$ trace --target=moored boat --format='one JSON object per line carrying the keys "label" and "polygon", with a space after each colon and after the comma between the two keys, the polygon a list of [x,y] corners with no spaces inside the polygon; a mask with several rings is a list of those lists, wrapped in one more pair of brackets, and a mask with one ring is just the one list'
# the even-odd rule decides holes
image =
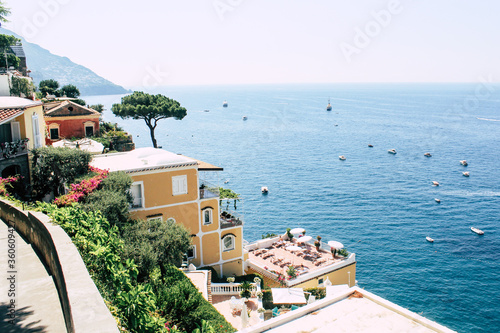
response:
{"label": "moored boat", "polygon": [[460,162],[463,166],[467,166],[468,164],[466,160],[461,160]]}
{"label": "moored boat", "polygon": [[396,154],[397,153],[395,149],[390,149],[389,148],[388,153],[392,154]]}
{"label": "moored boat", "polygon": [[373,145],[372,144],[368,144],[368,147],[373,148]]}
{"label": "moored boat", "polygon": [[247,116],[243,116],[242,119],[243,120],[245,121],[249,118]]}
{"label": "moored boat", "polygon": [[224,101],[222,106],[224,107],[228,107],[228,103],[226,100]]}
{"label": "moored boat", "polygon": [[434,243],[434,239],[430,238],[432,237],[427,236],[426,239],[427,241],[432,243],[433,241]]}
{"label": "moored boat", "polygon": [[339,158],[341,160],[346,160],[346,157],[344,155],[340,155]]}
{"label": "moored boat", "polygon": [[429,157],[433,156],[431,154],[431,153],[428,152],[424,154],[424,156]]}
{"label": "moored boat", "polygon": [[262,189],[261,190],[262,194],[267,194],[269,192],[268,187],[264,186],[260,188]]}
{"label": "moored boat", "polygon": [[439,186],[440,185],[439,182],[435,181],[432,181],[432,185],[435,186]]}
{"label": "moored boat", "polygon": [[437,203],[441,203],[441,200],[437,198],[434,199]]}
{"label": "moored boat", "polygon": [[330,100],[329,98],[328,103],[326,109],[327,111],[331,111],[332,109],[331,102],[330,104]]}
{"label": "moored boat", "polygon": [[463,172],[463,176],[468,177],[470,176],[469,172]]}
{"label": "moored boat", "polygon": [[484,232],[481,230],[477,228],[473,227],[471,227],[471,231],[479,235],[484,235]]}

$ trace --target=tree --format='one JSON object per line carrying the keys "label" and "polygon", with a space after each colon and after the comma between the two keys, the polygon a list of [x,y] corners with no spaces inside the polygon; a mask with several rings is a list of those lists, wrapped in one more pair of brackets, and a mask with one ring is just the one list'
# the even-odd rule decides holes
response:
{"label": "tree", "polygon": [[[10,46],[15,45],[21,40],[13,36],[8,35],[0,34],[0,53],[1,51],[0,60],[0,67],[4,67],[7,68],[7,61],[8,63],[8,67],[18,68],[20,63],[20,59],[16,55],[12,53]],[[2,20],[1,9],[1,1],[0,4],[0,21]]]}
{"label": "tree", "polygon": [[65,95],[70,98],[77,98],[80,96],[80,92],[78,88],[75,85],[69,84],[64,86],[60,89],[61,91],[61,95]]}
{"label": "tree", "polygon": [[102,104],[97,104],[95,105],[91,105],[90,108],[100,113],[102,113],[104,110],[104,105]]}
{"label": "tree", "polygon": [[133,94],[123,97],[120,104],[114,104],[112,107],[112,112],[117,116],[123,119],[129,118],[136,119],[143,119],[150,130],[151,137],[154,149],[158,147],[154,132],[157,126],[159,120],[173,117],[178,120],[182,119],[186,116],[187,112],[185,108],[180,106],[180,103],[174,100],[160,94],[154,95],[136,91]]}
{"label": "tree", "polygon": [[5,18],[10,14],[10,9],[6,8],[2,1],[0,1],[0,22],[7,22],[9,21]]}
{"label": "tree", "polygon": [[125,242],[125,255],[134,259],[138,266],[139,272],[139,280],[146,279],[155,267],[159,266],[162,276],[165,276],[166,268],[169,264],[179,266],[185,253],[188,251],[191,245],[191,238],[189,233],[185,227],[175,223],[165,222],[157,220],[151,220],[149,221],[137,221],[124,228],[123,235]]}
{"label": "tree", "polygon": [[56,80],[52,79],[47,79],[49,80],[44,80],[39,83],[39,89],[43,96],[44,98],[48,93],[48,95],[52,95],[59,96],[59,90],[58,92],[59,84]]}
{"label": "tree", "polygon": [[11,88],[11,95],[13,96],[26,97],[30,97],[33,93],[35,88],[33,82],[26,78],[21,78],[14,76],[12,76],[11,83],[12,87]]}

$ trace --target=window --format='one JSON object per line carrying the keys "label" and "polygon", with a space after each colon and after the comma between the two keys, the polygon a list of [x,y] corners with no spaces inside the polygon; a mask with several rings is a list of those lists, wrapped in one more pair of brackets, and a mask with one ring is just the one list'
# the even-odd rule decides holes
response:
{"label": "window", "polygon": [[34,139],[33,140],[33,144],[35,149],[41,147],[41,141],[40,128],[39,123],[38,114],[34,113],[32,117],[33,135]]}
{"label": "window", "polygon": [[20,123],[15,121],[11,122],[11,126],[12,142],[21,140]]}
{"label": "window", "polygon": [[163,217],[161,213],[160,215],[147,216],[147,221],[150,222],[161,222],[163,221]]}
{"label": "window", "polygon": [[184,175],[180,176],[176,176],[172,177],[172,192],[174,196],[177,195],[186,194],[188,193],[187,186],[187,175]]}
{"label": "window", "polygon": [[169,223],[176,223],[176,220],[173,218],[171,217],[167,219],[166,222]]}
{"label": "window", "polygon": [[143,208],[144,206],[143,193],[143,186],[142,182],[132,183],[130,190],[133,200],[131,207],[132,208]]}
{"label": "window", "polygon": [[208,225],[208,224],[212,224],[212,208],[207,208],[209,207],[205,208],[204,207],[203,214],[203,224]]}
{"label": "window", "polygon": [[222,245],[223,251],[227,251],[234,250],[235,246],[235,239],[234,235],[227,235],[222,238]]}
{"label": "window", "polygon": [[94,135],[94,123],[90,121],[88,121],[84,123],[85,136],[88,137],[90,137]]}
{"label": "window", "polygon": [[59,129],[57,128],[51,128],[50,131],[50,139],[53,140],[58,140],[59,138]]}
{"label": "window", "polygon": [[189,259],[195,259],[196,257],[196,246],[194,245],[192,245],[188,250],[186,254],[188,260]]}

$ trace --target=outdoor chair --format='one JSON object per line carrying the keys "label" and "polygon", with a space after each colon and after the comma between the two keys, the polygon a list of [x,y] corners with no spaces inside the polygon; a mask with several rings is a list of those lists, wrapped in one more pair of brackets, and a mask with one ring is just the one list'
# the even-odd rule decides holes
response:
{"label": "outdoor chair", "polygon": [[292,311],[300,308],[298,307],[300,306],[293,305],[292,304],[291,309]]}
{"label": "outdoor chair", "polygon": [[310,295],[308,300],[307,304],[311,304],[311,303],[315,302],[316,298],[316,296],[312,295]]}
{"label": "outdoor chair", "polygon": [[276,317],[280,315],[280,313],[278,307],[276,307],[272,309],[272,313],[273,317]]}

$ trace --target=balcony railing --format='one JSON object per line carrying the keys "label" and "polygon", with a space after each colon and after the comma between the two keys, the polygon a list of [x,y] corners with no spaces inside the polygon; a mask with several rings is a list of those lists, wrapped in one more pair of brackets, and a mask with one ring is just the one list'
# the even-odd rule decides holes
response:
{"label": "balcony railing", "polygon": [[28,139],[22,139],[17,141],[11,142],[4,142],[0,143],[0,159],[6,159],[16,157],[22,155],[27,154],[28,150],[28,144],[27,146]]}
{"label": "balcony railing", "polygon": [[200,194],[200,199],[204,199],[218,197],[219,195],[219,188],[213,184],[210,183],[206,181],[199,179],[200,185],[200,190],[199,188]]}
{"label": "balcony railing", "polygon": [[234,212],[229,210],[225,210],[221,213],[220,218],[220,225],[221,229],[229,228],[237,226],[242,226],[243,224],[243,218]]}
{"label": "balcony railing", "polygon": [[[211,289],[212,295],[239,295],[242,290],[239,283],[212,283],[211,285]],[[251,283],[252,286],[250,290],[252,293],[260,291],[260,286],[255,283]]]}

